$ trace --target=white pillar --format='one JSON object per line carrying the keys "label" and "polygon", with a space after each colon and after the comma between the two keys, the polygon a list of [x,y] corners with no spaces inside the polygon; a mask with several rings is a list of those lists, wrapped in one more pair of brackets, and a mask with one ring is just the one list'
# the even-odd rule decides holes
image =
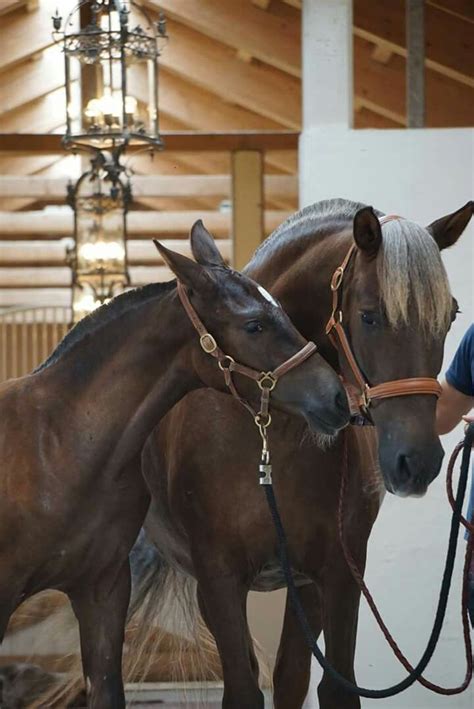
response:
{"label": "white pillar", "polygon": [[315,125],[331,125],[336,124],[347,127],[352,126],[352,0],[304,0],[303,5],[302,45],[303,83],[303,129]]}

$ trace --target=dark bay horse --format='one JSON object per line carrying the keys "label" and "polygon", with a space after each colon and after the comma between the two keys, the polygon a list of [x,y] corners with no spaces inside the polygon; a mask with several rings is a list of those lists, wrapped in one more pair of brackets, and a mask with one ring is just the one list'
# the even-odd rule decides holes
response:
{"label": "dark bay horse", "polygon": [[[161,423],[148,440],[142,456],[142,468],[153,498],[146,524],[147,536],[156,545],[155,579],[149,563],[145,585],[137,584],[136,605],[142,604],[147,587],[149,603],[167,607],[164,596],[196,579],[199,609],[215,639],[224,671],[224,709],[262,709],[264,699],[259,687],[257,665],[247,624],[246,605],[248,590],[267,591],[285,586],[277,556],[275,533],[255,469],[259,452],[249,417],[233,400],[203,389],[186,397]],[[457,310],[439,252],[455,243],[472,217],[473,202],[425,228],[402,218],[380,225],[381,212],[344,200],[331,200],[308,207],[287,220],[258,250],[246,270],[278,298],[302,333],[316,341],[326,359],[351,382],[351,373],[323,334],[331,311],[330,279],[354,242],[357,248],[345,274],[342,298],[345,330],[359,366],[370,385],[410,377],[437,377],[441,367],[445,337]],[[368,539],[385,488],[394,494],[422,496],[439,471],[444,453],[434,429],[436,397],[425,394],[379,400],[370,411],[375,428],[348,428],[324,449],[307,435],[304,422],[284,413],[275,414],[270,436],[275,462],[274,485],[288,539],[293,569],[300,585],[301,598],[316,635],[323,631],[327,656],[338,671],[353,681],[359,593],[343,557],[337,530],[337,513],[345,444],[350,465],[344,522],[353,556],[363,570]],[[291,610],[287,607],[274,677],[274,700],[276,709],[299,709],[308,691],[311,655]],[[360,699],[344,692],[325,675],[319,687],[320,709],[357,709]]]}
{"label": "dark bay horse", "polygon": [[[3,384],[0,389],[0,641],[12,612],[24,599],[44,589],[59,589],[68,595],[79,622],[83,665],[90,706],[96,709],[121,709],[124,705],[121,663],[125,618],[129,602],[130,576],[128,556],[148,508],[149,496],[138,468],[131,465],[162,416],[189,391],[205,386],[225,390],[224,380],[215,360],[199,348],[199,339],[177,295],[176,282],[152,285],[122,295],[78,324],[34,374]],[[248,278],[226,267],[211,237],[200,222],[195,223],[191,236],[192,251],[198,263],[156,244],[159,251],[188,293],[195,309],[225,352],[258,371],[270,370],[298,352],[305,342],[281,308],[264,290]],[[279,381],[274,393],[275,402],[288,410],[303,415],[311,426],[323,425],[333,432],[348,422],[347,402],[339,378],[319,355],[314,355]],[[255,382],[236,377],[237,388],[246,398],[254,399],[258,390]]]}

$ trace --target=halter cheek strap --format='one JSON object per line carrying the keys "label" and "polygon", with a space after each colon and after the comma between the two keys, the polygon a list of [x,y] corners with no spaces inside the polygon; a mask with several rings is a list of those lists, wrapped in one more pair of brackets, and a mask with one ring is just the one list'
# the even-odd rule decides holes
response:
{"label": "halter cheek strap", "polygon": [[[326,327],[326,333],[334,347],[345,357],[357,386],[346,385],[352,414],[357,417],[361,415],[366,419],[368,418],[368,411],[374,401],[388,398],[418,394],[440,396],[442,390],[437,380],[433,378],[421,377],[402,379],[385,382],[374,386],[370,386],[362,373],[349,343],[343,324],[342,297],[342,286],[345,273],[355,251],[355,244],[352,244],[342,263],[334,272],[330,285],[332,293],[332,312]],[[380,219],[381,226],[390,221],[401,219],[396,215],[388,215]]]}

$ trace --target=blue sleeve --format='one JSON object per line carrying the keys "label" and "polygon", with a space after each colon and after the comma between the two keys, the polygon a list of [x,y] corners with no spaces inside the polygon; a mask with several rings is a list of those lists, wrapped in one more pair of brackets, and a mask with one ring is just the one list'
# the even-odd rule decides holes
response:
{"label": "blue sleeve", "polygon": [[451,386],[460,392],[468,396],[474,396],[474,323],[466,332],[446,373],[446,380]]}

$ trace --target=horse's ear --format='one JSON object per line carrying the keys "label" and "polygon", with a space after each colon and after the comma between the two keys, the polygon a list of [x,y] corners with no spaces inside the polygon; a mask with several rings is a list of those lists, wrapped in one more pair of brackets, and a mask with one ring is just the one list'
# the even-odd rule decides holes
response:
{"label": "horse's ear", "polygon": [[375,257],[382,243],[382,233],[379,220],[371,206],[367,206],[359,210],[354,217],[353,229],[354,239],[358,247],[364,254],[370,258]]}
{"label": "horse's ear", "polygon": [[187,287],[198,292],[203,291],[203,289],[210,288],[213,283],[212,277],[206,269],[201,265],[183,255],[169,249],[155,239],[153,241],[156,247],[166,264],[181,282]]}
{"label": "horse's ear", "polygon": [[441,250],[451,246],[456,243],[468,224],[474,212],[474,201],[469,201],[468,203],[456,211],[435,221],[426,228],[431,234]]}
{"label": "horse's ear", "polygon": [[196,221],[191,230],[191,247],[193,255],[197,262],[205,266],[225,266],[225,263],[217,247],[213,238],[204,225],[201,219]]}

